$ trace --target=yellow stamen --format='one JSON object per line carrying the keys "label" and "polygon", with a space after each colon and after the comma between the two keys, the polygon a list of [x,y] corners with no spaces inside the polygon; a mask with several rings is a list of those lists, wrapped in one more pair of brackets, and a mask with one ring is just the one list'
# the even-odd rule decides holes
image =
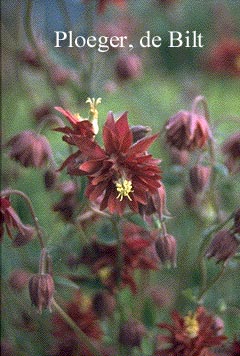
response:
{"label": "yellow stamen", "polygon": [[190,338],[194,338],[198,335],[199,329],[199,324],[197,320],[197,316],[196,313],[188,313],[188,315],[184,317],[184,319],[185,329],[188,334]]}
{"label": "yellow stamen", "polygon": [[89,120],[92,122],[93,128],[95,135],[97,134],[99,130],[98,123],[98,112],[97,107],[101,102],[102,99],[100,98],[94,99],[96,98],[87,98],[86,103],[89,103],[90,107],[89,116]]}
{"label": "yellow stamen", "polygon": [[79,310],[80,308],[80,311],[84,313],[88,311],[91,306],[92,302],[90,297],[84,294],[84,295],[81,296]]}
{"label": "yellow stamen", "polygon": [[117,199],[119,198],[121,202],[125,196],[126,197],[131,201],[132,201],[131,196],[130,198],[129,194],[134,192],[131,181],[126,179],[121,178],[115,183],[118,194]]}
{"label": "yellow stamen", "polygon": [[112,271],[112,268],[110,267],[105,267],[101,268],[98,272],[98,275],[99,277],[103,283],[106,282],[106,281],[110,275]]}
{"label": "yellow stamen", "polygon": [[75,118],[79,120],[80,121],[84,120],[80,115],[79,113],[74,113]]}

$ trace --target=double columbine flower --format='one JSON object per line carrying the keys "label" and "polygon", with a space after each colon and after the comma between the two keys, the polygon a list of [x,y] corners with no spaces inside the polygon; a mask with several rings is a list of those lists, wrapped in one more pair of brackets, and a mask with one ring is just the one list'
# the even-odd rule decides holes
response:
{"label": "double columbine flower", "polygon": [[89,182],[86,193],[89,199],[94,202],[100,199],[100,210],[108,208],[111,213],[115,213],[122,215],[124,210],[128,205],[134,212],[139,212],[139,204],[146,205],[148,196],[154,194],[161,185],[160,180],[160,170],[158,166],[159,160],[154,159],[151,155],[146,152],[149,147],[156,139],[159,135],[154,135],[150,137],[144,138],[133,144],[133,136],[129,126],[126,112],[115,122],[113,113],[109,112],[103,131],[104,150],[96,143],[86,137],[74,141],[81,152],[87,157],[85,162],[78,167],[89,177]]}
{"label": "double columbine flower", "polygon": [[222,326],[216,327],[216,318],[212,315],[207,313],[204,307],[198,307],[195,313],[190,313],[183,317],[175,310],[172,315],[173,323],[172,325],[165,323],[159,324],[159,327],[167,330],[172,334],[169,336],[160,336],[159,340],[163,343],[171,344],[168,349],[161,349],[156,351],[155,356],[211,356],[215,355],[210,351],[212,347],[222,345],[227,338],[223,335],[219,335],[219,330],[222,334]]}
{"label": "double columbine flower", "polygon": [[55,108],[59,111],[66,117],[71,124],[72,128],[67,127],[54,129],[64,133],[63,140],[70,144],[78,147],[78,151],[68,157],[59,169],[67,168],[68,172],[72,175],[87,175],[89,179],[89,183],[86,192],[87,197],[92,201],[100,204],[100,210],[108,208],[111,213],[123,214],[124,209],[128,206],[135,212],[139,212],[143,205],[147,205],[151,196],[158,194],[159,187],[161,187],[160,178],[159,160],[154,159],[151,155],[146,152],[150,145],[155,141],[158,136],[157,134],[134,142],[132,130],[129,126],[126,112],[115,122],[113,113],[109,112],[106,122],[103,129],[103,135],[104,149],[99,146],[94,140],[94,119],[97,119],[96,106],[100,103],[99,99],[95,100],[86,101],[90,103],[90,118],[92,122],[86,120],[82,120],[69,112],[60,108]]}

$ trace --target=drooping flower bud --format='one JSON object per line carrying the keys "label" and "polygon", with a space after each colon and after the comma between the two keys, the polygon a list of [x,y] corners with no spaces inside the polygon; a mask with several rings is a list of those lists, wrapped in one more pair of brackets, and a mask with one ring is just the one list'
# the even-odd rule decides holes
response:
{"label": "drooping flower bud", "polygon": [[206,119],[201,115],[188,111],[180,111],[170,118],[166,124],[165,128],[166,132],[166,140],[169,145],[176,148],[180,150],[185,150],[192,151],[198,148],[202,148],[206,144],[208,140],[211,136],[210,128]]}
{"label": "drooping flower bud", "polygon": [[189,152],[186,150],[180,150],[174,147],[171,147],[170,150],[170,156],[173,164],[179,165],[183,166],[187,164],[189,160]]}
{"label": "drooping flower bud", "polygon": [[199,193],[203,191],[207,184],[208,184],[211,172],[211,171],[210,167],[208,167],[200,165],[196,165],[190,169],[189,175],[190,177],[190,182],[192,190],[196,193]]}
{"label": "drooping flower bud", "polygon": [[16,235],[13,240],[13,243],[12,243],[14,247],[21,247],[25,245],[33,239],[35,234],[35,229],[29,225],[22,225],[21,230]]}
{"label": "drooping flower bud", "polygon": [[116,306],[116,301],[113,295],[111,294],[107,291],[103,291],[103,292],[98,293],[94,296],[93,301],[93,308],[97,316],[102,319],[103,318],[111,316]]}
{"label": "drooping flower bud", "polygon": [[165,235],[158,238],[156,242],[156,250],[162,264],[169,263],[173,265],[175,268],[176,264],[176,257],[177,251],[176,246],[177,248],[176,240],[174,236],[167,234],[165,234]]}
{"label": "drooping flower bud", "polygon": [[51,157],[52,153],[50,145],[48,141],[45,137],[34,132],[29,130],[30,131],[24,131],[18,134],[11,138],[7,145],[11,147],[10,153],[9,154],[11,158],[16,160],[20,162],[24,167],[43,167]]}
{"label": "drooping flower bud", "polygon": [[29,284],[29,291],[32,304],[37,307],[37,308],[40,314],[41,313],[43,309],[49,309],[51,312],[51,306],[53,298],[54,290],[55,290],[54,283],[52,276],[49,274],[36,274],[30,279]]}
{"label": "drooping flower bud", "polygon": [[216,259],[217,263],[223,261],[225,262],[235,255],[236,252],[239,245],[239,242],[234,235],[229,230],[225,229],[220,231],[219,231],[214,237],[209,246],[206,252],[206,257],[209,258],[213,257]]}
{"label": "drooping flower bud", "polygon": [[228,168],[231,173],[236,173],[240,171],[240,132],[238,132],[228,137],[228,139],[223,143],[222,147],[222,151],[226,158],[225,164]]}
{"label": "drooping flower bud", "polygon": [[166,206],[166,194],[164,185],[161,182],[161,185],[154,194],[147,194],[147,204],[145,205],[140,205],[139,210],[141,215],[151,215],[155,213],[157,213],[160,220],[162,220],[164,214],[168,213]]}
{"label": "drooping flower bud", "polygon": [[194,208],[198,206],[198,198],[196,194],[191,188],[192,187],[186,187],[184,190],[183,195],[183,199],[186,205],[190,208]]}
{"label": "drooping flower bud", "polygon": [[116,74],[119,80],[123,80],[135,79],[141,76],[142,72],[142,62],[141,58],[137,55],[135,54],[131,54],[133,55],[124,55],[118,58],[115,70],[116,70]]}
{"label": "drooping flower bud", "polygon": [[58,172],[55,171],[57,170],[49,169],[44,173],[44,183],[46,190],[53,190],[56,184],[57,179],[58,175]]}
{"label": "drooping flower bud", "polygon": [[143,337],[146,332],[144,325],[140,322],[136,320],[132,319],[131,319],[121,326],[119,334],[119,342],[123,345],[131,347],[140,347],[141,343]]}
{"label": "drooping flower bud", "polygon": [[133,141],[134,143],[145,137],[150,131],[151,133],[151,128],[147,126],[138,125],[136,126],[132,126],[130,127],[133,137]]}

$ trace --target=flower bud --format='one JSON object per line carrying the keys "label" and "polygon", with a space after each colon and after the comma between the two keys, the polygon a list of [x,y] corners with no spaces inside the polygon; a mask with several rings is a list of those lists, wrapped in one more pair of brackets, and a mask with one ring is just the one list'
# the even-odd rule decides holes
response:
{"label": "flower bud", "polygon": [[197,207],[198,203],[197,195],[196,194],[191,188],[192,187],[186,187],[184,190],[183,195],[183,199],[185,203],[189,208],[193,208]]}
{"label": "flower bud", "polygon": [[116,74],[119,80],[123,80],[135,79],[142,75],[142,62],[141,58],[137,55],[135,54],[131,54],[133,55],[124,55],[118,58],[115,70],[116,70]]}
{"label": "flower bud", "polygon": [[228,137],[228,139],[223,143],[222,148],[222,152],[226,157],[225,165],[226,165],[231,173],[236,173],[240,171],[240,132],[238,132]]}
{"label": "flower bud", "polygon": [[223,261],[225,262],[235,255],[236,252],[239,245],[239,242],[231,232],[226,229],[219,231],[214,237],[209,246],[206,253],[206,257],[209,258],[214,257],[217,261],[217,263]]}
{"label": "flower bud", "polygon": [[133,137],[133,141],[134,143],[143,138],[150,132],[151,132],[151,128],[147,126],[138,125],[136,126],[131,126],[131,129],[130,127]]}
{"label": "flower bud", "polygon": [[41,313],[43,309],[48,308],[51,312],[51,306],[53,298],[54,290],[55,290],[54,283],[52,276],[49,274],[37,274],[39,275],[35,275],[30,279],[29,284],[29,291],[32,304],[38,308],[39,313]]}
{"label": "flower bud", "polygon": [[44,117],[50,115],[52,111],[52,105],[47,103],[44,103],[44,104],[35,108],[33,112],[33,115],[36,120],[36,122],[40,122]]}
{"label": "flower bud", "polygon": [[27,271],[20,269],[15,269],[10,275],[8,282],[12,290],[19,292],[24,289],[27,285],[30,277],[30,275]]}
{"label": "flower bud", "polygon": [[176,239],[171,235],[167,234],[157,239],[156,244],[156,250],[162,264],[169,263],[173,265],[175,268],[176,264],[176,254],[177,252],[176,247],[177,247],[176,243]]}
{"label": "flower bud", "polygon": [[29,225],[26,225],[22,224],[21,229],[22,230],[18,232],[14,238],[12,243],[13,245],[13,247],[21,247],[25,245],[29,242],[34,238],[35,230],[34,228]]}
{"label": "flower bud", "polygon": [[196,193],[198,193],[202,192],[204,188],[205,188],[209,181],[211,170],[209,167],[198,165],[196,165],[190,169],[189,176],[190,174],[190,182],[192,190]]}
{"label": "flower bud", "polygon": [[16,354],[13,348],[13,347],[9,341],[5,339],[1,340],[1,356],[14,356],[14,354]]}
{"label": "flower bud", "polygon": [[53,190],[56,184],[57,178],[58,175],[56,171],[52,169],[48,169],[44,174],[44,183],[46,190]]}
{"label": "flower bud", "polygon": [[140,205],[139,210],[141,215],[151,215],[155,213],[157,213],[160,220],[162,220],[164,214],[168,213],[166,206],[166,194],[164,185],[161,182],[161,185],[154,194],[147,194],[147,204],[145,205]]}
{"label": "flower bud", "polygon": [[174,147],[171,147],[170,150],[170,156],[173,164],[179,165],[183,166],[187,164],[189,160],[189,152],[186,150],[180,150]]}
{"label": "flower bud", "polygon": [[144,325],[140,322],[136,320],[131,319],[121,326],[119,336],[119,342],[123,345],[131,347],[140,347],[141,343],[143,337],[146,332]]}
{"label": "flower bud", "polygon": [[180,150],[185,150],[192,151],[198,148],[202,148],[206,144],[208,140],[211,136],[211,132],[207,120],[202,116],[193,112],[185,111],[180,111],[169,119],[165,126],[166,132],[166,140],[169,145],[176,148]]}
{"label": "flower bud", "polygon": [[240,210],[239,208],[235,214],[234,219],[234,232],[240,234]]}
{"label": "flower bud", "polygon": [[223,335],[224,331],[224,321],[219,317],[218,316],[214,316],[214,323],[212,325],[212,329],[215,333],[216,337],[217,336]]}
{"label": "flower bud", "polygon": [[97,316],[101,319],[105,317],[108,317],[112,315],[116,306],[116,302],[114,296],[108,292],[107,291],[103,291],[103,292],[98,293],[94,296],[93,301],[93,308]]}
{"label": "flower bud", "polygon": [[50,145],[48,141],[45,137],[34,132],[29,130],[30,131],[25,131],[21,132],[13,137],[7,144],[11,149],[9,154],[11,158],[16,160],[20,162],[24,167],[43,167],[51,157],[52,153]]}

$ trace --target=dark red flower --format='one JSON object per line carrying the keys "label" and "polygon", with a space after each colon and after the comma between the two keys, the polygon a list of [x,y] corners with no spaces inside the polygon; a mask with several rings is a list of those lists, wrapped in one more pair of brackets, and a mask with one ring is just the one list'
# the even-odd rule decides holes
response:
{"label": "dark red flower", "polygon": [[159,349],[154,355],[159,356],[208,356],[212,355],[211,350],[212,347],[221,345],[226,339],[226,337],[222,335],[218,336],[218,331],[215,327],[215,321],[214,316],[207,313],[204,307],[198,307],[195,313],[189,313],[187,316],[183,317],[176,311],[172,312],[173,325],[165,323],[157,325],[161,328],[166,329],[172,334],[169,336],[159,336],[159,340],[162,344],[170,344],[169,348],[165,349]]}
{"label": "dark red flower", "polygon": [[222,39],[214,45],[210,52],[209,59],[209,67],[212,71],[217,73],[236,76],[240,76],[240,40],[236,38],[231,38],[227,37]]}
{"label": "dark red flower", "polygon": [[[11,205],[9,198],[5,197],[0,197],[0,224],[1,238],[2,238],[4,231],[4,225],[6,228],[6,230],[9,237],[15,241],[15,240],[19,241],[19,236],[20,236],[23,243],[22,242],[23,245],[24,241],[28,242],[29,241],[33,238],[35,231],[31,226],[23,224],[23,223],[18,215]],[[13,236],[13,230],[17,231],[17,236]]]}
{"label": "dark red flower", "polygon": [[100,210],[108,208],[111,213],[116,213],[122,216],[124,209],[128,206],[134,211],[139,212],[139,204],[147,205],[147,200],[148,194],[154,194],[161,185],[160,180],[160,171],[158,166],[159,160],[153,159],[152,155],[145,152],[156,139],[158,135],[151,136],[138,141],[134,144],[131,130],[128,124],[127,113],[125,113],[115,122],[112,112],[110,112],[103,129],[103,138],[105,149],[103,149],[96,143],[84,137],[80,140],[75,141],[81,152],[87,156],[87,161],[80,166],[80,170],[84,171],[89,179],[89,183],[86,192],[87,197],[94,202],[101,198]]}
{"label": "dark red flower", "polygon": [[[66,312],[69,316],[77,325],[92,341],[96,341],[101,340],[103,334],[95,314],[93,311],[91,301],[90,299],[84,296],[79,292],[77,292],[74,297],[74,299],[66,304],[65,309]],[[56,339],[57,342],[56,349],[53,355],[60,356],[64,355],[69,356],[92,356],[92,354],[83,343],[81,343],[72,328],[62,319],[60,315],[55,313],[52,318],[53,328],[53,335]]]}
{"label": "dark red flower", "polygon": [[93,273],[97,274],[100,278],[103,284],[113,291],[114,291],[117,285],[119,278],[121,279],[121,287],[130,286],[131,290],[135,293],[137,288],[134,278],[134,270],[139,269],[156,270],[159,266],[159,259],[156,252],[155,245],[155,236],[133,224],[129,224],[124,229],[124,237],[122,245],[122,256],[123,258],[121,271],[118,270],[117,261],[117,245],[105,245],[95,241],[88,245],[84,246],[80,260],[79,262],[87,265],[91,268]]}
{"label": "dark red flower", "polygon": [[11,158],[16,160],[20,162],[24,167],[43,167],[49,160],[52,156],[52,151],[49,143],[45,136],[40,135],[32,131],[31,130],[21,132],[10,139],[6,146],[12,147],[9,154]]}
{"label": "dark red flower", "polygon": [[186,150],[191,151],[197,148],[202,148],[207,142],[211,135],[210,127],[206,119],[202,116],[196,113],[188,111],[180,111],[168,120],[165,127],[166,133],[166,138],[167,142],[171,147],[175,147],[179,150]]}
{"label": "dark red flower", "polygon": [[226,161],[225,163],[231,173],[236,173],[240,171],[240,132],[238,132],[228,137],[228,139],[223,143],[222,147],[222,151],[225,156],[226,154]]}

